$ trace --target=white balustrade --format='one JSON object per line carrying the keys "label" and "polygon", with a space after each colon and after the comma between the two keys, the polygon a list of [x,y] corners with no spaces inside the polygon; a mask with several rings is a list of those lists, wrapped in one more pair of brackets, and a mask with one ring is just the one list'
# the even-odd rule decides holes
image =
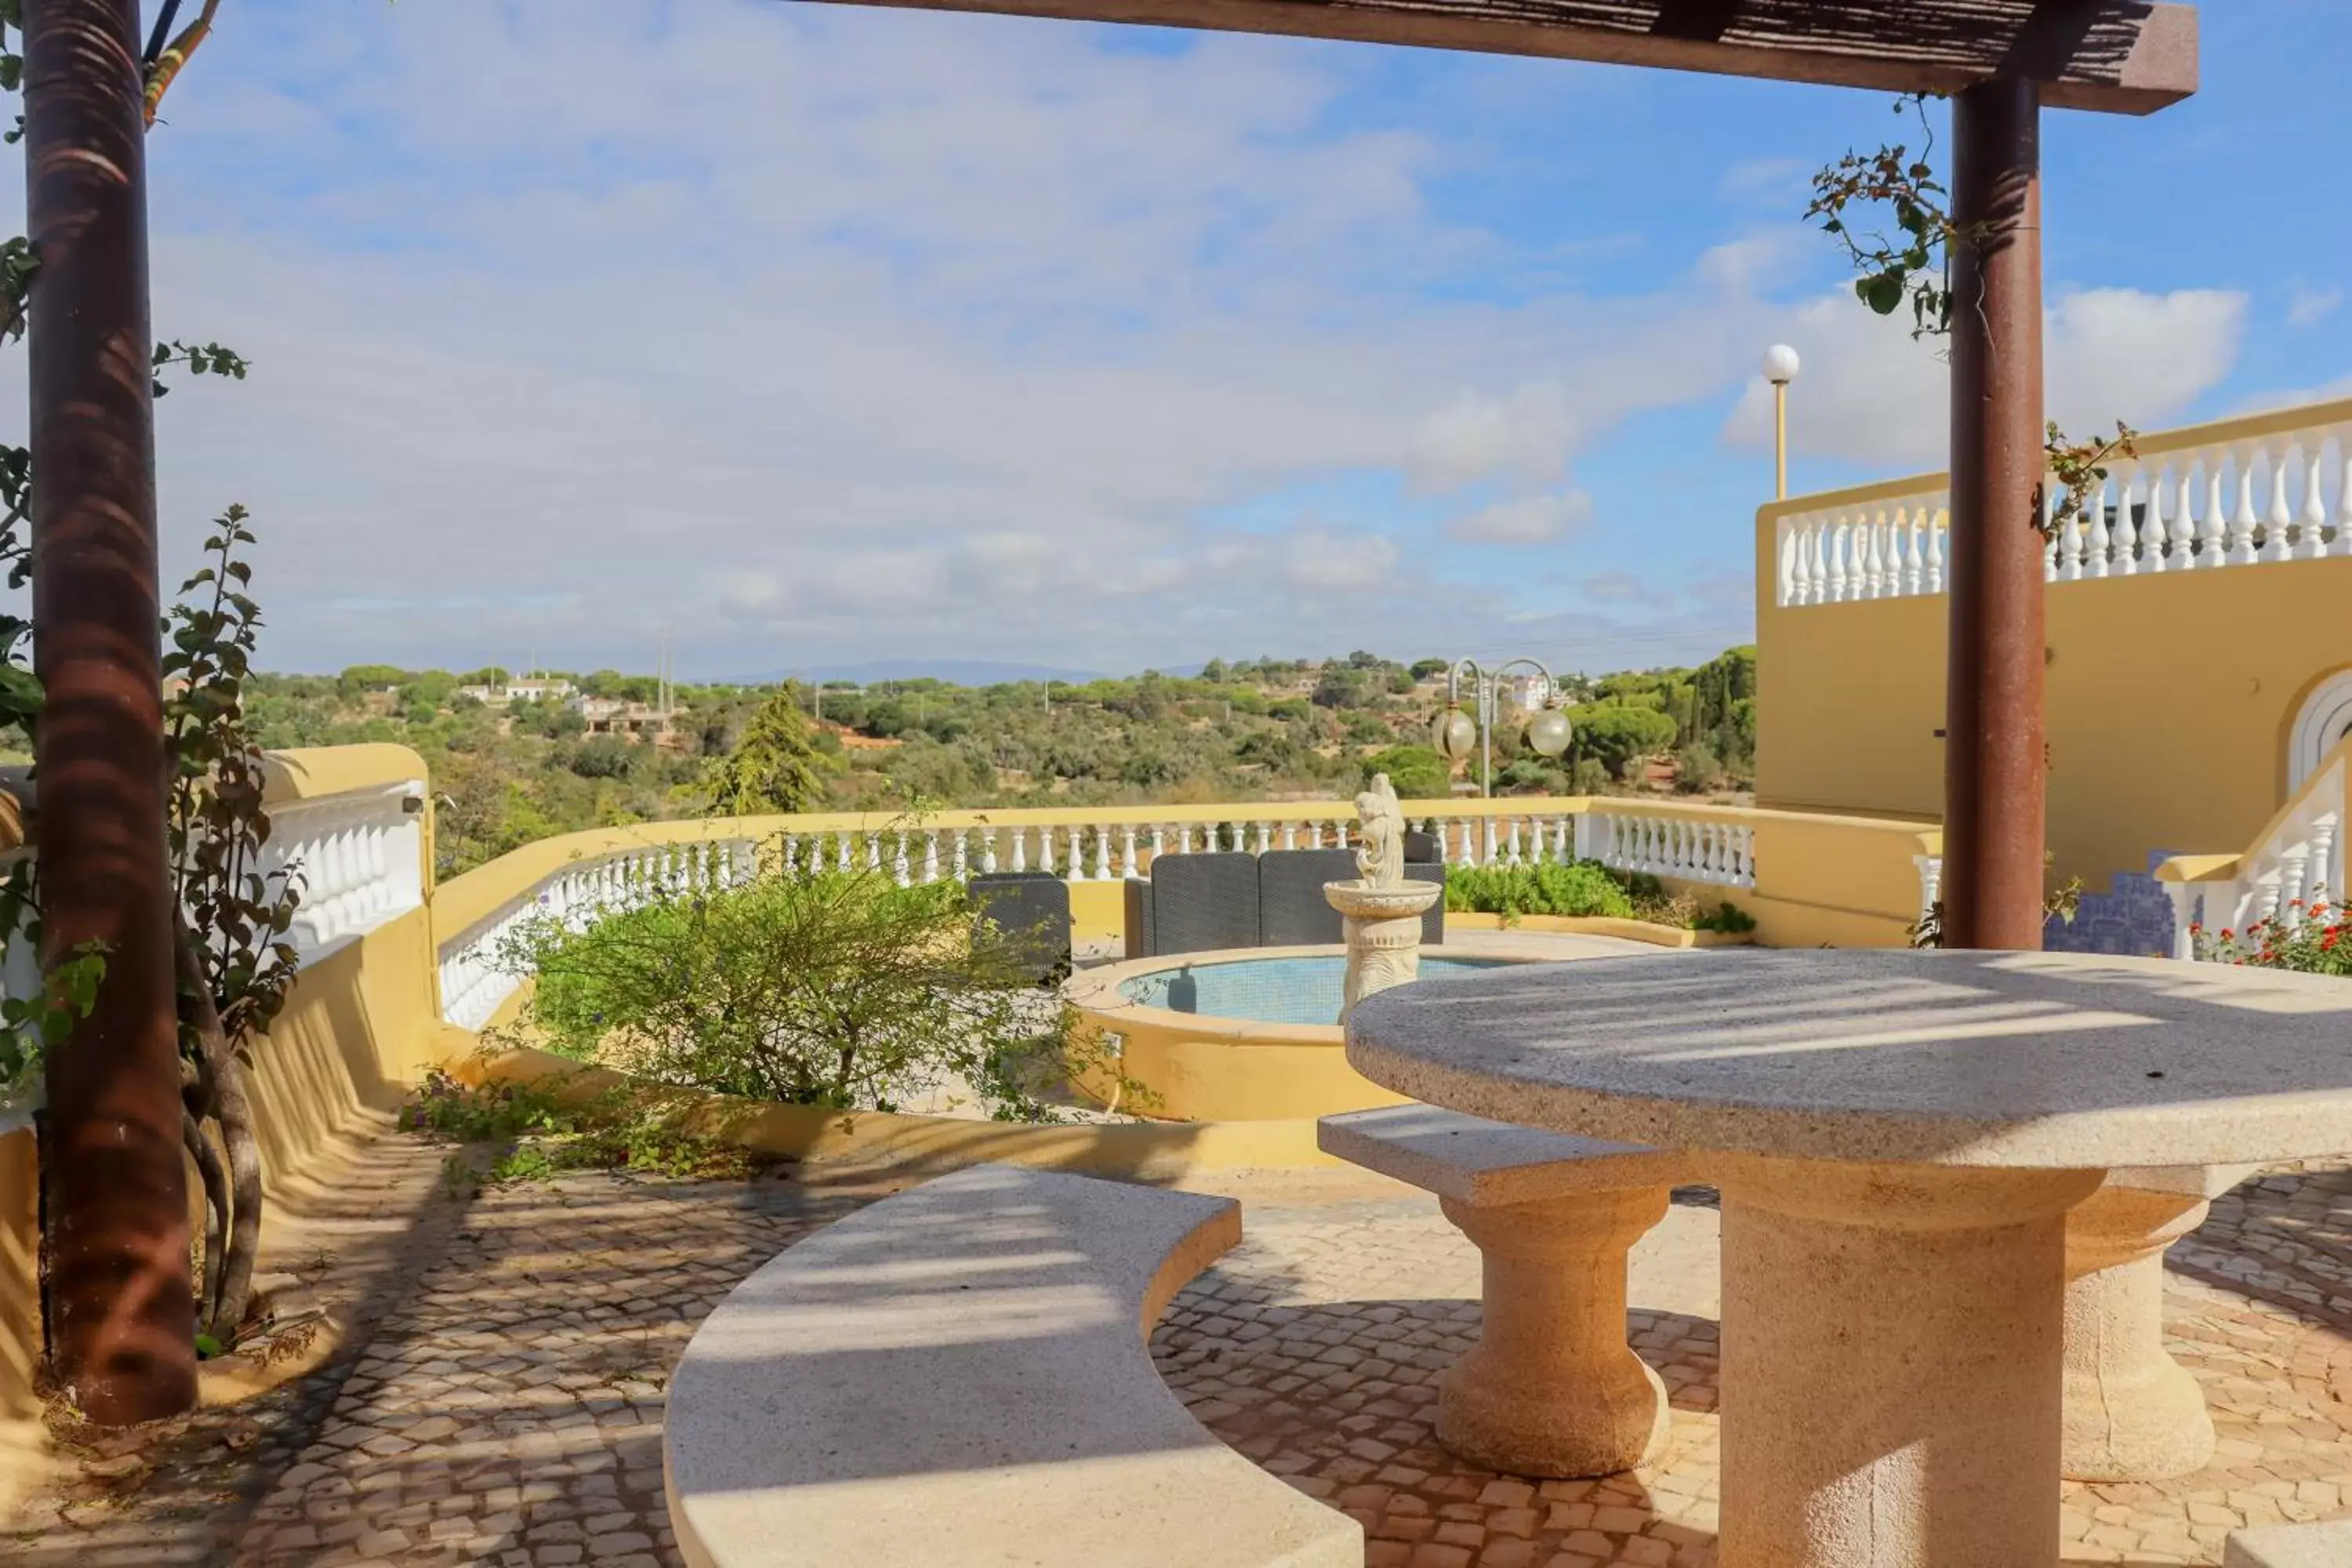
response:
{"label": "white balustrade", "polygon": [[[664,897],[688,897],[751,883],[758,868],[757,845],[747,838],[636,847],[567,866],[441,948],[438,958],[444,1019],[461,1027],[480,1028],[520,985],[522,977],[512,948],[516,940],[539,922],[551,921],[574,931],[604,916],[644,906]],[[811,865],[821,863],[813,850]]]}
{"label": "white balustrade", "polygon": [[1577,854],[1615,869],[1709,885],[1746,888],[1755,887],[1754,826],[1743,822],[1706,816],[1662,816],[1615,811],[1596,804],[1577,823]]}
{"label": "white balustrade", "polygon": [[2199,958],[2200,929],[2209,943],[2226,930],[2242,938],[2249,927],[2272,920],[2289,931],[2299,930],[2323,898],[2332,907],[2331,922],[2340,921],[2347,892],[2347,805],[2352,805],[2352,740],[2337,747],[2302,784],[2263,840],[2239,859],[2234,879],[2164,884],[2172,900],[2175,918],[2174,957]]}
{"label": "white balustrade", "polygon": [[300,889],[300,901],[289,935],[299,961],[309,963],[400,915],[422,907],[425,782],[413,780],[285,804],[269,809],[271,834],[260,853],[258,868],[265,876],[291,867]]}
{"label": "white balustrade", "polygon": [[[2305,426],[2254,436],[2233,435],[2248,423],[2138,437],[2137,457],[2110,458],[2108,477],[2090,489],[2045,548],[2045,575],[2053,584],[2323,559],[2352,552],[2352,403],[2315,405]],[[1800,504],[1774,523],[1778,605],[1791,607],[1943,593],[1949,549],[1948,489],[1940,475],[1868,500],[1825,499],[1818,509]],[[2044,522],[2054,520],[2061,490],[2054,481],[2044,487]]]}

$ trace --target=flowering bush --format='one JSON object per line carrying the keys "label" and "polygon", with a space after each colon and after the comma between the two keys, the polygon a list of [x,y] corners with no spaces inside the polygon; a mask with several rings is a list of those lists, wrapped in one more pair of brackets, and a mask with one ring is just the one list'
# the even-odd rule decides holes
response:
{"label": "flowering bush", "polygon": [[2216,936],[2208,934],[2200,925],[2191,927],[2198,956],[2206,961],[2352,977],[2352,911],[2322,897],[2305,906],[2301,900],[2291,902],[2288,915],[2265,918],[2240,931],[2225,928]]}

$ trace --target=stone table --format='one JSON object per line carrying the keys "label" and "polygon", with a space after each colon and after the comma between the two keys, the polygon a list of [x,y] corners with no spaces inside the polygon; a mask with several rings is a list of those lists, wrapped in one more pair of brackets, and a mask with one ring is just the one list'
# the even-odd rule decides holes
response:
{"label": "stone table", "polygon": [[1427,982],[1366,1000],[1349,1025],[1349,1060],[1373,1081],[1435,1105],[1564,1132],[1694,1152],[1723,1193],[1722,1568],[2037,1568],[2057,1558],[2066,1211],[2098,1190],[2109,1168],[2229,1164],[2313,1156],[2352,1144],[2352,985],[2333,977],[2073,954],[1749,950],[1674,965],[1611,959]]}

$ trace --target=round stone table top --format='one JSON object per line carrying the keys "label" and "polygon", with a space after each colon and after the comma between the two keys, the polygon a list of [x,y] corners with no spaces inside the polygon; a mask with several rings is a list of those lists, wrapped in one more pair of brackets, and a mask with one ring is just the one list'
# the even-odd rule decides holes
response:
{"label": "round stone table top", "polygon": [[2068,954],[1749,949],[1663,963],[1650,957],[1514,966],[1484,975],[1424,981],[1366,999],[1348,1027],[1348,1059],[1371,1080],[1419,1100],[1487,1118],[1626,1142],[1811,1159],[2059,1169],[2252,1163],[2352,1152],[2352,980],[2222,965]]}

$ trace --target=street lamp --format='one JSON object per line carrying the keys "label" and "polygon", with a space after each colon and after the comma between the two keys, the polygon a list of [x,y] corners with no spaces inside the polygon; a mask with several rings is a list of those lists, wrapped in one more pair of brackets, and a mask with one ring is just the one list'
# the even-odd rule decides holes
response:
{"label": "street lamp", "polygon": [[1767,350],[1760,372],[1774,388],[1776,500],[1785,500],[1788,493],[1787,468],[1787,389],[1800,372],[1801,363],[1798,352],[1787,344],[1776,344]]}
{"label": "street lamp", "polygon": [[[1482,757],[1481,793],[1491,798],[1493,732],[1502,677],[1515,666],[1528,665],[1543,679],[1543,707],[1528,719],[1526,742],[1538,754],[1549,758],[1563,754],[1572,739],[1573,728],[1563,709],[1563,698],[1558,681],[1539,660],[1524,658],[1508,660],[1489,673],[1470,658],[1457,660],[1447,671],[1448,706],[1433,725],[1433,739],[1436,750],[1450,763],[1464,763],[1476,748]],[[1471,674],[1476,717],[1462,710],[1459,679],[1465,667]]]}

